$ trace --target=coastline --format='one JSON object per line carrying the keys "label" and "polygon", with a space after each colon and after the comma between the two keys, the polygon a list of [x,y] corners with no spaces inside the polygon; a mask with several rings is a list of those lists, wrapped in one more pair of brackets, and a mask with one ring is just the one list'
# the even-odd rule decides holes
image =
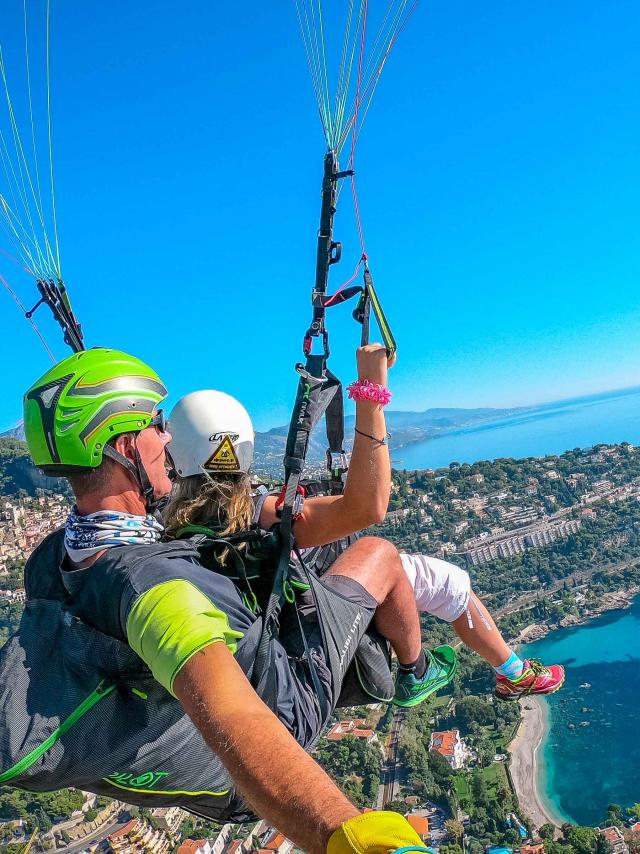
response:
{"label": "coastline", "polygon": [[[567,815],[546,796],[545,775],[544,741],[549,731],[549,706],[543,697],[526,697],[520,702],[521,722],[514,738],[507,747],[510,756],[509,771],[512,787],[515,791],[521,812],[529,817],[536,829],[548,822],[558,828],[565,822],[575,823],[574,819]],[[630,607],[640,591],[636,585],[628,589],[606,593],[598,607],[576,616],[566,618],[556,625],[533,623],[521,630],[517,640],[519,645],[536,641],[559,629],[587,624],[593,619],[608,611],[617,610],[622,611]]]}
{"label": "coastline", "polygon": [[536,829],[548,822],[559,828],[566,818],[554,812],[551,806],[540,796],[539,783],[542,742],[547,731],[547,710],[543,699],[538,697],[527,697],[521,704],[521,722],[515,737],[507,748],[510,755],[509,771],[519,804],[520,811],[528,817]]}
{"label": "coastline", "polygon": [[579,616],[571,615],[564,618],[558,623],[553,625],[546,623],[533,623],[523,628],[512,642],[516,644],[527,644],[542,639],[550,633],[562,628],[587,624],[592,619],[608,611],[625,609],[630,607],[633,601],[640,591],[640,587],[633,586],[628,589],[605,593],[599,606],[583,613]]}

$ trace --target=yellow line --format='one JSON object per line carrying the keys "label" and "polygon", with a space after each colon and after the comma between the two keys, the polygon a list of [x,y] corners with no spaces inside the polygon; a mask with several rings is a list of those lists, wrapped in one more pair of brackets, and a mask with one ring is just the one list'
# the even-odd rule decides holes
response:
{"label": "yellow line", "polygon": [[125,786],[103,777],[103,781],[117,788],[127,791],[155,795],[175,795],[196,796],[207,795],[216,797],[228,795],[230,790],[228,790],[222,792],[200,791],[194,792],[175,790],[177,791],[140,789]]}

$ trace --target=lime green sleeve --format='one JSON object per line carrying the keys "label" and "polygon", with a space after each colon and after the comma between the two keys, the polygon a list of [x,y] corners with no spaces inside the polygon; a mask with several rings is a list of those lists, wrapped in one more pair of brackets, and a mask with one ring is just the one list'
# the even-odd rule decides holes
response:
{"label": "lime green sleeve", "polygon": [[236,650],[236,641],[243,637],[243,633],[230,629],[227,615],[219,609],[197,587],[187,580],[175,579],[158,584],[139,596],[132,607],[127,620],[127,634],[129,644],[148,666],[156,680],[173,694],[173,682],[178,672],[193,655],[212,643],[223,641],[233,654]]}

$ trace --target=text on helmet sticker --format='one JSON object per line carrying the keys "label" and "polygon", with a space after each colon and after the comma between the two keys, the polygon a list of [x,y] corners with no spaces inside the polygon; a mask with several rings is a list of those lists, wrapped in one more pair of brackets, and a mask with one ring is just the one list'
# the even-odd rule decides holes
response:
{"label": "text on helmet sticker", "polygon": [[240,471],[239,463],[232,442],[231,435],[224,435],[224,437],[214,452],[204,465],[204,469],[211,471]]}
{"label": "text on helmet sticker", "polygon": [[236,442],[239,437],[239,433],[225,432],[217,432],[212,434],[209,438],[209,442],[220,442],[226,436],[230,438],[232,442]]}

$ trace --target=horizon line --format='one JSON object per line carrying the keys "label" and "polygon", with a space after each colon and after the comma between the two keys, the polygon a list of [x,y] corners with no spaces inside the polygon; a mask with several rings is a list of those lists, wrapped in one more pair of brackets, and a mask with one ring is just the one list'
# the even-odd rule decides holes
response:
{"label": "horizon line", "polygon": [[[552,399],[530,404],[524,404],[516,406],[430,406],[423,410],[399,409],[389,410],[389,412],[400,413],[412,413],[423,414],[433,410],[443,409],[454,410],[493,410],[497,412],[511,410],[533,410],[556,404],[573,402],[601,396],[628,393],[640,390],[640,384],[601,390],[573,396]],[[20,419],[11,425],[0,430],[0,435],[17,428],[24,423],[24,419]],[[255,433],[267,433],[273,430],[286,425],[276,425]]]}

